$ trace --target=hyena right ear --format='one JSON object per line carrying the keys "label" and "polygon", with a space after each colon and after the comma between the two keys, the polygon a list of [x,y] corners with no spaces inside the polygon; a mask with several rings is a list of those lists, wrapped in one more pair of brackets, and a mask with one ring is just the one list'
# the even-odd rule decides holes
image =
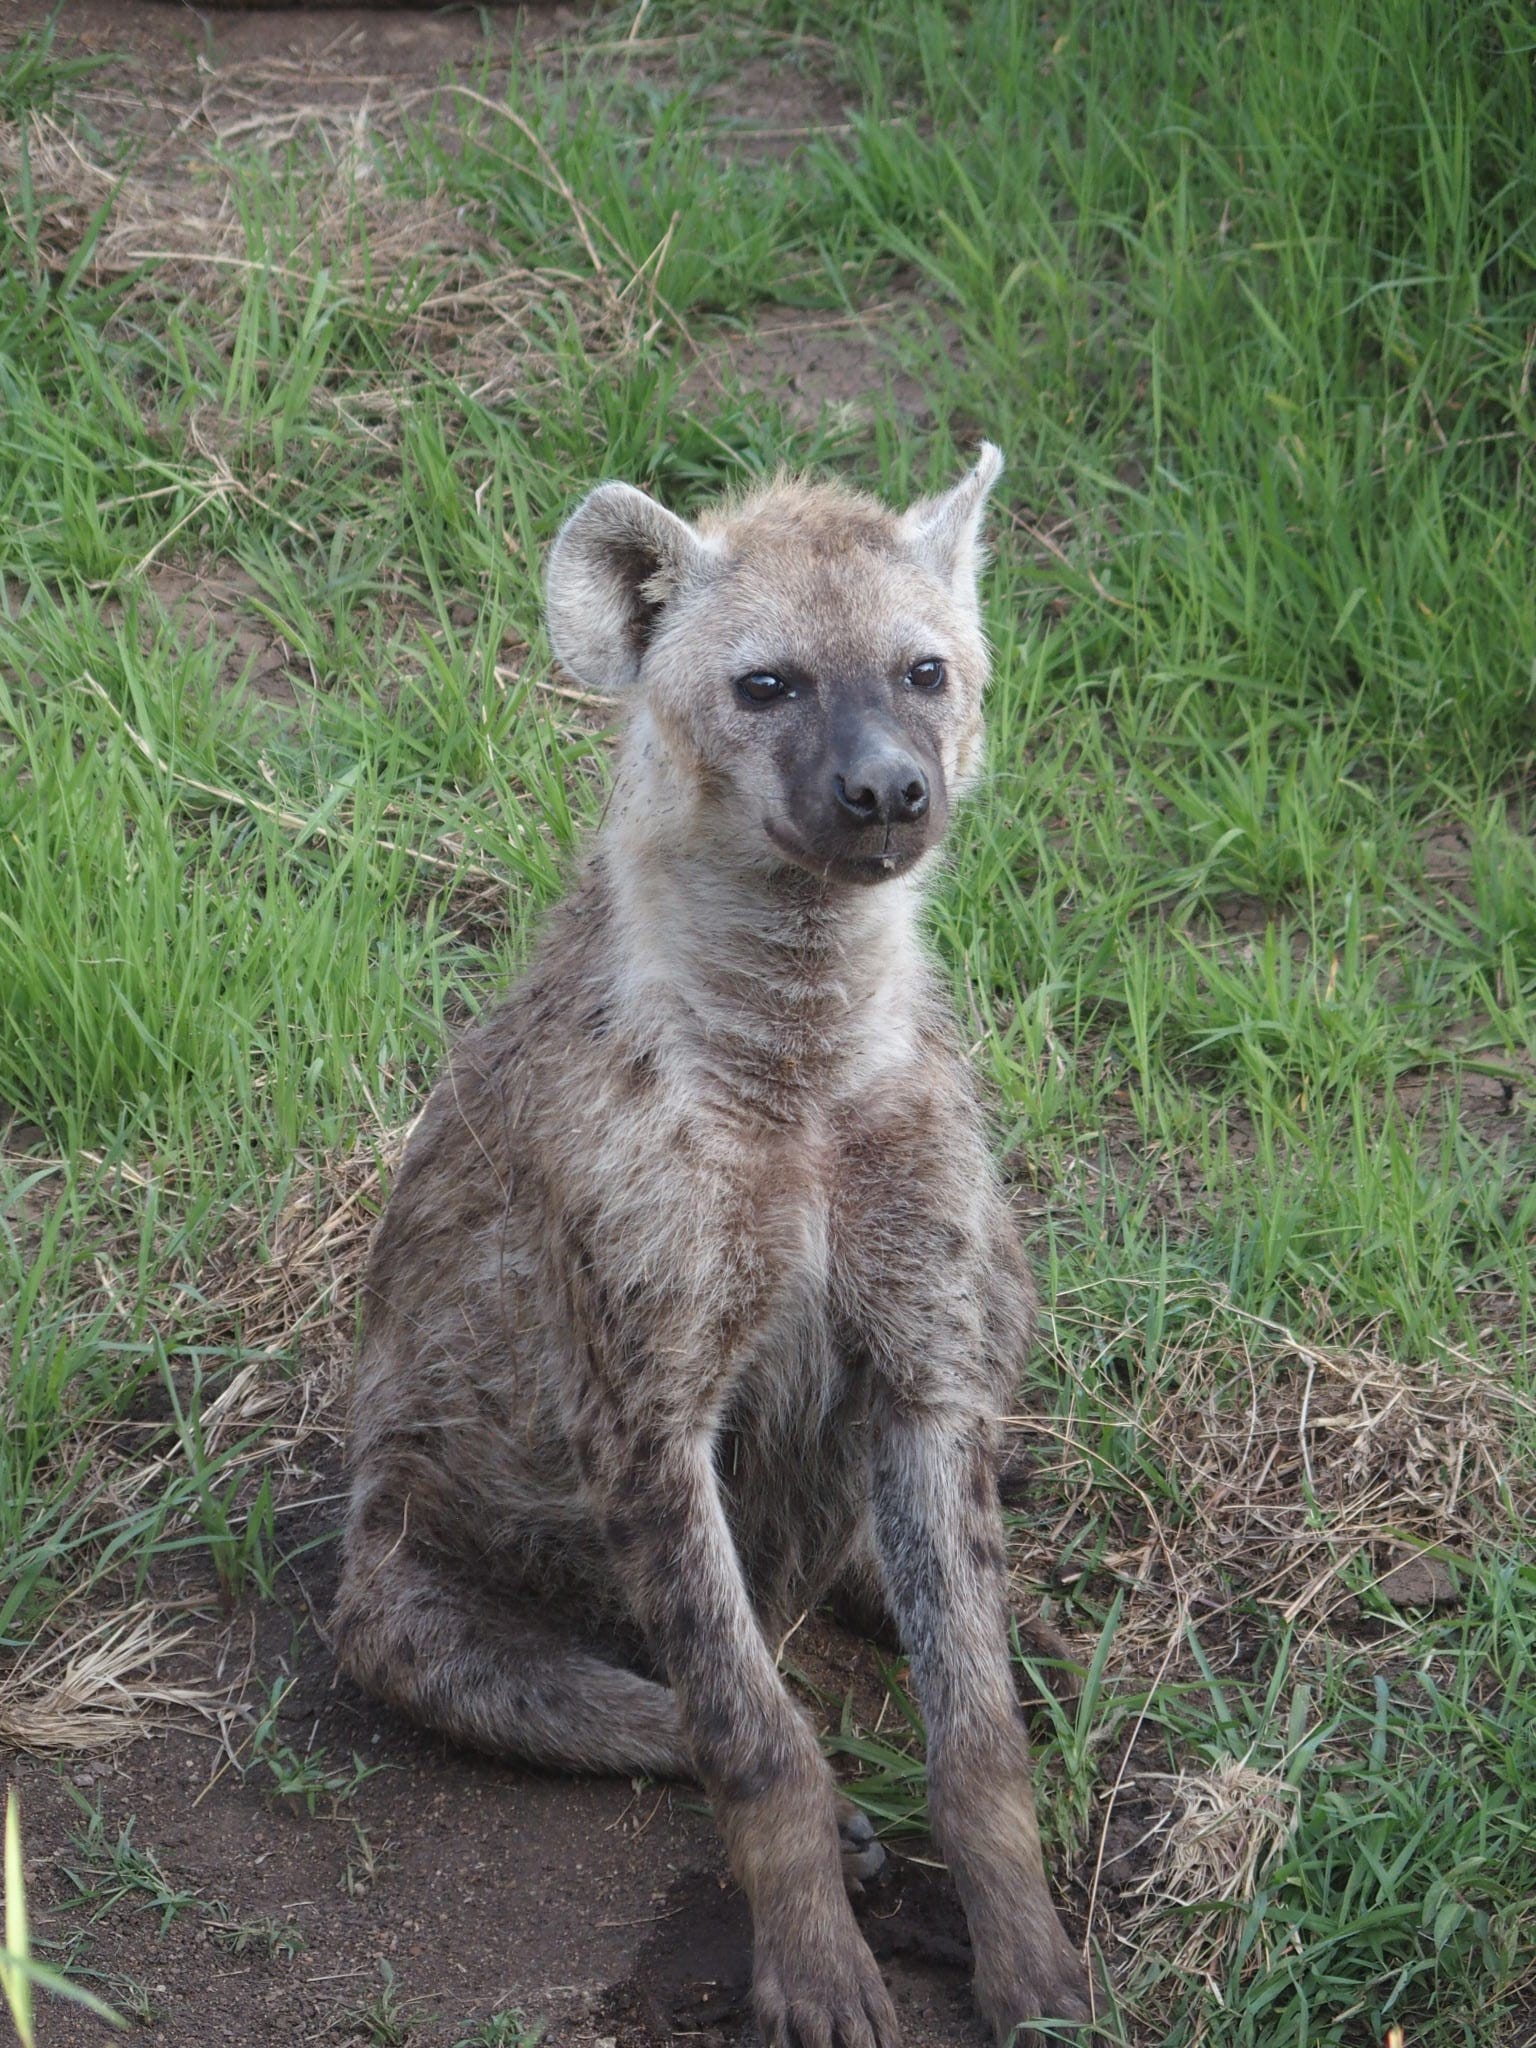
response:
{"label": "hyena right ear", "polygon": [[630,485],[611,481],[595,488],[564,524],[551,550],[546,574],[546,614],[551,641],[560,662],[587,686],[617,696],[632,688],[664,607],[682,585],[707,567],[713,552],[688,524]]}

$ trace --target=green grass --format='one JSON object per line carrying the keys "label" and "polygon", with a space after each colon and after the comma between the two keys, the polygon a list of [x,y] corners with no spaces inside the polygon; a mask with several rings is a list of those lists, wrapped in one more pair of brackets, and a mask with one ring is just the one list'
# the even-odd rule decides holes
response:
{"label": "green grass", "polygon": [[417,2017],[409,2008],[419,2002],[403,1998],[398,1990],[393,1966],[381,1957],[378,1965],[382,1989],[374,1996],[356,2005],[337,2011],[336,2023],[347,2027],[357,2036],[380,2048],[406,2048],[417,2033]]}
{"label": "green grass", "polygon": [[480,2023],[475,2032],[465,2035],[454,2048],[536,2048],[544,2030],[540,2023],[529,2024],[516,2012],[499,2012]]}
{"label": "green grass", "polygon": [[[296,145],[234,156],[237,238],[194,286],[169,257],[97,271],[114,226],[111,196],[61,227],[38,130],[26,129],[0,240],[0,1110],[15,1117],[0,1185],[0,1327],[8,1361],[0,1474],[0,1646],[23,1659],[83,1602],[191,1576],[227,1604],[268,1595],[286,1538],[261,1410],[209,1427],[207,1410],[242,1368],[281,1393],[337,1335],[326,1299],[280,1328],[257,1296],[299,1203],[331,1216],[346,1172],[412,1114],[449,1034],[512,974],[602,798],[602,742],[585,710],[548,691],[537,565],[562,512],[599,475],[631,477],[684,509],[778,463],[824,463],[894,498],[938,484],[979,429],[1008,451],[987,600],[997,658],[989,780],[962,822],[932,923],[1028,1211],[1053,1325],[1026,1392],[1046,1449],[1022,1543],[1075,1639],[1102,1646],[1087,1688],[1040,1725],[1047,1831],[1086,1884],[1123,1742],[1153,1775],[1241,1760],[1297,1792],[1299,1821],[1245,1900],[1190,1910],[1221,1937],[1196,1969],[1165,1921],[1123,1956],[1127,2038],[1342,2045],[1402,2022],[1413,2048],[1512,2039],[1529,1968],[1534,1597],[1529,1571],[1536,1044],[1536,585],[1530,572],[1536,257],[1536,16],[1512,0],[1015,8],[765,9],[753,27],[660,6],[646,34],[690,33],[683,73],[578,45],[515,78],[506,117],[489,73],[388,128],[364,174]],[[938,423],[920,430],[891,407],[799,426],[769,397],[689,376],[690,347],[780,302],[837,314],[869,300]],[[836,71],[852,122],[783,164],[733,148],[732,66],[764,57]],[[1402,1614],[1379,1591],[1378,1534],[1450,1555],[1462,1590],[1451,1612]],[[0,65],[0,114],[67,113],[84,74],[35,41]],[[893,1824],[922,1815],[907,1743],[847,1731],[871,1807]],[[201,636],[168,607],[168,565],[213,567],[240,595]],[[1231,1513],[1232,1481],[1287,1511],[1278,1553]],[[242,672],[258,642],[290,681],[292,701],[269,702]]]}
{"label": "green grass", "polygon": [[76,1801],[85,1817],[85,1828],[71,1837],[73,1850],[82,1864],[67,1863],[64,1871],[74,1889],[72,1902],[96,1920],[127,1902],[158,1915],[160,1934],[164,1934],[180,1914],[190,1911],[224,1916],[224,1908],[169,1879],[155,1853],[137,1846],[133,1838],[136,1821],[131,1818],[111,1837],[101,1807],[75,1793]]}

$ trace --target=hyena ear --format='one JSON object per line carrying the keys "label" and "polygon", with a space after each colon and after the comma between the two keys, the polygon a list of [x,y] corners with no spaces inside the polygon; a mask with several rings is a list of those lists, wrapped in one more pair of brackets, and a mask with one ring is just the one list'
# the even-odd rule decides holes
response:
{"label": "hyena ear", "polygon": [[665,605],[680,587],[709,563],[710,548],[685,522],[630,485],[612,481],[599,486],[586,497],[562,527],[551,550],[546,574],[546,615],[551,640],[560,662],[587,686],[616,695],[632,687]]}
{"label": "hyena ear", "polygon": [[924,566],[960,595],[972,597],[982,558],[981,530],[987,498],[1002,471],[1004,461],[997,446],[983,441],[975,465],[961,481],[944,495],[915,503],[903,516],[902,527],[908,544]]}

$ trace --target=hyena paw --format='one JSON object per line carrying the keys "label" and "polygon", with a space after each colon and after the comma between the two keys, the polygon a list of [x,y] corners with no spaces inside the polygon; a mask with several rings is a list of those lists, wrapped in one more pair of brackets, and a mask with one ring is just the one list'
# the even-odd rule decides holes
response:
{"label": "hyena paw", "polygon": [[837,1802],[837,1818],[844,1882],[851,1896],[858,1896],[864,1884],[878,1876],[886,1864],[886,1853],[868,1817],[850,1801],[840,1796]]}
{"label": "hyena paw", "polygon": [[977,1973],[976,1998],[980,2013],[1001,2048],[1031,2048],[1039,2039],[1029,2026],[1036,2019],[1085,2024],[1095,2017],[1088,1976],[1080,1957],[1064,1940],[1046,1956],[1032,1956],[1007,1973]]}
{"label": "hyena paw", "polygon": [[761,1927],[755,1931],[754,2005],[765,2048],[900,2048],[900,2036],[894,2008],[871,1953],[849,1918],[845,1931],[803,1923],[782,1942]]}

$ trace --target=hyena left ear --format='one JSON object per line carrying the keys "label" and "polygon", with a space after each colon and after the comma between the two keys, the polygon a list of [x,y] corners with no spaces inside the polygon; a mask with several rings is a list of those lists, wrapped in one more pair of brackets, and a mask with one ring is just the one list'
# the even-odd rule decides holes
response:
{"label": "hyena left ear", "polygon": [[915,503],[902,518],[905,539],[923,565],[960,595],[972,596],[982,556],[981,529],[987,499],[1003,468],[1002,452],[990,442],[982,442],[975,465],[961,481],[944,495]]}

